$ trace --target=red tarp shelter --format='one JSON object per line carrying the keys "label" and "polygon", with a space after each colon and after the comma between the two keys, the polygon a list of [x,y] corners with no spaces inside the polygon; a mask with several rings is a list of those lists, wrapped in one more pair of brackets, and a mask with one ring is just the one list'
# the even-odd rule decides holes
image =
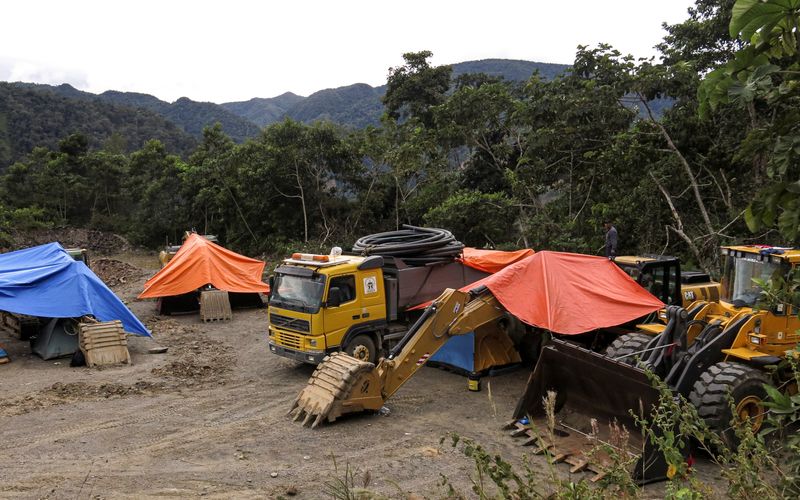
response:
{"label": "red tarp shelter", "polygon": [[489,273],[495,273],[515,262],[534,254],[533,249],[524,249],[513,251],[503,251],[479,249],[469,247],[465,247],[462,252],[461,262],[470,267]]}
{"label": "red tarp shelter", "polygon": [[144,290],[138,298],[153,298],[175,296],[192,292],[203,286],[210,284],[220,290],[241,293],[265,293],[269,291],[269,286],[261,281],[265,263],[233,252],[196,234],[191,234],[168,264],[145,283]]}

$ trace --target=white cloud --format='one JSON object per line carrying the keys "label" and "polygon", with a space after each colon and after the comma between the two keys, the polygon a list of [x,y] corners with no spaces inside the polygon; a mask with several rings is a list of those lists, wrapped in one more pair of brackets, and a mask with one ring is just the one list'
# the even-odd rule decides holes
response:
{"label": "white cloud", "polygon": [[353,0],[312,0],[288,2],[156,0],[104,1],[13,0],[3,5],[4,26],[0,33],[0,72],[3,58],[15,61],[13,74],[39,82],[61,83],[58,78],[96,93],[109,89],[149,93],[169,101],[182,96],[216,102],[273,96],[288,91],[306,95],[320,89],[362,82],[377,85],[384,84],[389,67],[402,64],[402,53],[426,49],[434,51],[434,64],[498,57],[570,64],[578,44],[610,43],[623,52],[645,57],[656,54],[652,47],[662,39],[661,21],[674,23],[686,18],[686,8],[694,3],[690,0],[575,0],[571,2],[486,0],[407,0],[400,2]]}
{"label": "white cloud", "polygon": [[79,69],[74,69],[61,67],[48,63],[44,63],[27,60],[15,60],[8,58],[0,59],[0,79],[7,81],[16,81],[40,83],[58,85],[63,83],[67,83],[81,90],[85,90],[89,87],[86,73]]}

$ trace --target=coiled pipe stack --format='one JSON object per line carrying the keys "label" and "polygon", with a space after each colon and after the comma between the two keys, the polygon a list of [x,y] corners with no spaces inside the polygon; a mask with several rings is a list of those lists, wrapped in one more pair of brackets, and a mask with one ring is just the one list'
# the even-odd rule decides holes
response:
{"label": "coiled pipe stack", "polygon": [[403,225],[403,229],[394,231],[373,234],[359,238],[353,246],[353,252],[364,256],[377,255],[388,257],[398,257],[410,265],[426,265],[444,262],[451,262],[461,254],[464,245],[455,239],[451,232],[443,229],[433,228],[425,228],[408,225]]}

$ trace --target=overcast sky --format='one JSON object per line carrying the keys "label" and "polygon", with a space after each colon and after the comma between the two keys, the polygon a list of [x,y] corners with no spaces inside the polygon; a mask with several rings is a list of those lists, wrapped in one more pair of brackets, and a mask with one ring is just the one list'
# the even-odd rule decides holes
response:
{"label": "overcast sky", "polygon": [[571,63],[577,46],[606,42],[625,53],[643,57],[655,55],[654,45],[663,38],[662,22],[675,23],[686,19],[691,0],[529,0],[525,1],[489,0],[419,0],[383,1],[315,0],[284,2],[229,0],[136,0],[85,1],[81,0],[12,0],[3,2],[0,35],[0,81],[23,81],[54,84],[69,83],[79,89],[99,93],[109,89],[147,93],[170,102],[184,95],[196,101],[227,102],[259,97],[273,97],[289,90],[303,96],[322,89],[362,82],[377,86],[385,83],[389,67],[402,65],[402,52],[432,50],[434,65],[489,58],[506,58],[557,63]]}

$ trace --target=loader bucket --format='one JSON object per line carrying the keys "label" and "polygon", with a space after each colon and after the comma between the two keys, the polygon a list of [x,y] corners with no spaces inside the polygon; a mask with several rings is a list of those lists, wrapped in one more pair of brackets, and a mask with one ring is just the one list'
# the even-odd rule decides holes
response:
{"label": "loader bucket", "polygon": [[[573,471],[588,469],[601,478],[611,459],[608,454],[600,451],[601,445],[609,445],[630,458],[640,457],[631,473],[641,484],[666,478],[666,464],[661,453],[644,437],[633,416],[642,414],[649,417],[653,407],[658,405],[659,393],[652,385],[644,371],[566,342],[555,339],[543,349],[523,396],[519,401],[514,415],[515,419],[528,418],[537,435],[548,435],[541,445],[560,460],[573,465]],[[550,434],[544,403],[549,391],[555,392],[555,427]]]}
{"label": "loader bucket", "polygon": [[344,414],[370,410],[380,409],[384,401],[380,393],[381,386],[375,365],[352,357],[344,353],[333,353],[324,358],[314,371],[308,383],[295,400],[289,413],[296,421],[303,419],[302,425],[310,425],[313,429],[323,422],[332,422]]}

